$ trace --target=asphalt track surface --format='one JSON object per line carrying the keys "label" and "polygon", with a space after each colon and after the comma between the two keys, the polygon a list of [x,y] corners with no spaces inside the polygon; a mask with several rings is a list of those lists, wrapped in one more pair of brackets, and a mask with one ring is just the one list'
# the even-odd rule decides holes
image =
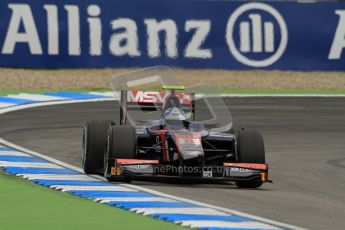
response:
{"label": "asphalt track surface", "polygon": [[[231,184],[170,184],[155,182],[131,182],[135,184],[169,194],[228,208],[311,229],[345,229],[345,98],[228,98],[224,100],[231,110],[235,124],[240,127],[256,128],[262,132],[265,140],[266,148],[266,159],[270,166],[270,177],[275,183],[266,184],[260,189],[239,189]],[[47,106],[27,109],[11,112],[0,116],[0,137],[16,144],[80,167],[81,163],[81,135],[84,122],[91,119],[113,119],[118,117],[118,111],[114,106],[114,101]]]}

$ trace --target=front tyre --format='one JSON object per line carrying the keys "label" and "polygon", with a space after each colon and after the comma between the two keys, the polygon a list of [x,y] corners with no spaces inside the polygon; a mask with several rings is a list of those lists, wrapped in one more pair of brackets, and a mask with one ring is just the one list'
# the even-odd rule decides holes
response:
{"label": "front tyre", "polygon": [[[238,130],[238,157],[240,163],[265,163],[265,154],[264,141],[262,136],[260,132],[253,130]],[[255,188],[259,187],[264,183],[258,178],[252,180],[246,181],[236,181],[236,185],[241,188]]]}
{"label": "front tyre", "polygon": [[107,140],[106,147],[104,155],[104,177],[109,180],[112,180],[124,182],[129,182],[131,178],[127,178],[122,176],[117,176],[115,177],[110,175],[110,161],[117,159],[134,159],[136,155],[136,144],[137,142],[136,131],[134,127],[123,125],[114,125],[109,127]]}
{"label": "front tyre", "polygon": [[82,163],[83,169],[86,174],[99,174],[103,168],[103,157],[105,144],[107,135],[107,131],[109,127],[112,123],[112,121],[94,120],[86,122],[83,132],[83,158]]}

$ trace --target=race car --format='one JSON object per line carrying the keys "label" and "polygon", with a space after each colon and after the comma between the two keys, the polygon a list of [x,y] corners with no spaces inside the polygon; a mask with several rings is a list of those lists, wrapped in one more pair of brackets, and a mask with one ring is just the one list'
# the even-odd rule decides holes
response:
{"label": "race car", "polygon": [[[120,117],[119,122],[114,121],[94,120],[86,122],[83,134],[83,168],[86,174],[102,174],[107,180],[112,181],[130,182],[132,180],[152,180],[157,179],[166,181],[170,180],[197,181],[234,181],[238,187],[249,188],[258,188],[265,182],[271,182],[268,178],[268,166],[265,162],[265,149],[262,135],[258,131],[243,129],[237,129],[232,126],[223,131],[218,131],[213,127],[219,127],[219,124],[206,124],[195,119],[195,108],[196,104],[195,94],[181,91],[185,87],[177,86],[163,86],[162,91],[121,90],[120,99]],[[159,114],[158,119],[140,120],[140,118],[149,117],[152,111]],[[135,110],[139,113],[135,120],[129,110]]]}

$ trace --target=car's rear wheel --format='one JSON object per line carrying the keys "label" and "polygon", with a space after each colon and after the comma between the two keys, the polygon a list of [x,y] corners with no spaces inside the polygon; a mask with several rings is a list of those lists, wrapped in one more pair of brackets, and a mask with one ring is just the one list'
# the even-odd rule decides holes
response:
{"label": "car's rear wheel", "polygon": [[85,174],[99,174],[103,167],[103,160],[104,150],[107,134],[108,127],[114,122],[105,120],[93,120],[86,122],[83,132],[83,157],[82,164]]}
{"label": "car's rear wheel", "polygon": [[[264,141],[262,136],[260,132],[253,130],[238,130],[238,154],[239,162],[244,163],[265,163],[265,154]],[[255,188],[260,187],[263,183],[260,178],[258,178],[251,180],[237,181],[236,184],[238,187],[245,188]]]}
{"label": "car's rear wheel", "polygon": [[119,181],[123,181],[127,182],[131,179],[124,177],[111,177],[109,170],[110,170],[109,165],[109,159],[134,159],[136,155],[136,145],[137,141],[136,132],[135,128],[131,126],[121,125],[114,125],[109,127],[105,153],[104,154],[104,174],[105,178],[114,180]]}

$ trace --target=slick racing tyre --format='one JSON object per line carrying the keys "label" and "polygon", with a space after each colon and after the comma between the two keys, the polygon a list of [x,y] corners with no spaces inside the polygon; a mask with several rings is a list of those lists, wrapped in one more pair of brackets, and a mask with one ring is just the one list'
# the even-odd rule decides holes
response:
{"label": "slick racing tyre", "polygon": [[82,164],[85,174],[99,174],[103,167],[103,160],[105,144],[107,136],[108,127],[114,122],[110,121],[96,120],[91,120],[93,121],[88,121],[85,125],[83,133],[83,157]]}
{"label": "slick racing tyre", "polygon": [[[136,155],[136,144],[137,142],[136,131],[134,127],[125,125],[114,125],[109,127],[105,153],[104,154],[104,175],[106,179],[110,179],[109,170],[109,159],[134,159]],[[129,182],[131,180],[128,178],[120,177],[112,178],[113,180],[125,182]]]}
{"label": "slick racing tyre", "polygon": [[[244,163],[265,163],[265,154],[264,141],[262,135],[258,131],[250,130],[238,130],[238,154],[239,162]],[[261,186],[263,182],[259,179],[254,179],[247,181],[237,181],[236,184],[238,187],[245,188],[256,188]]]}

